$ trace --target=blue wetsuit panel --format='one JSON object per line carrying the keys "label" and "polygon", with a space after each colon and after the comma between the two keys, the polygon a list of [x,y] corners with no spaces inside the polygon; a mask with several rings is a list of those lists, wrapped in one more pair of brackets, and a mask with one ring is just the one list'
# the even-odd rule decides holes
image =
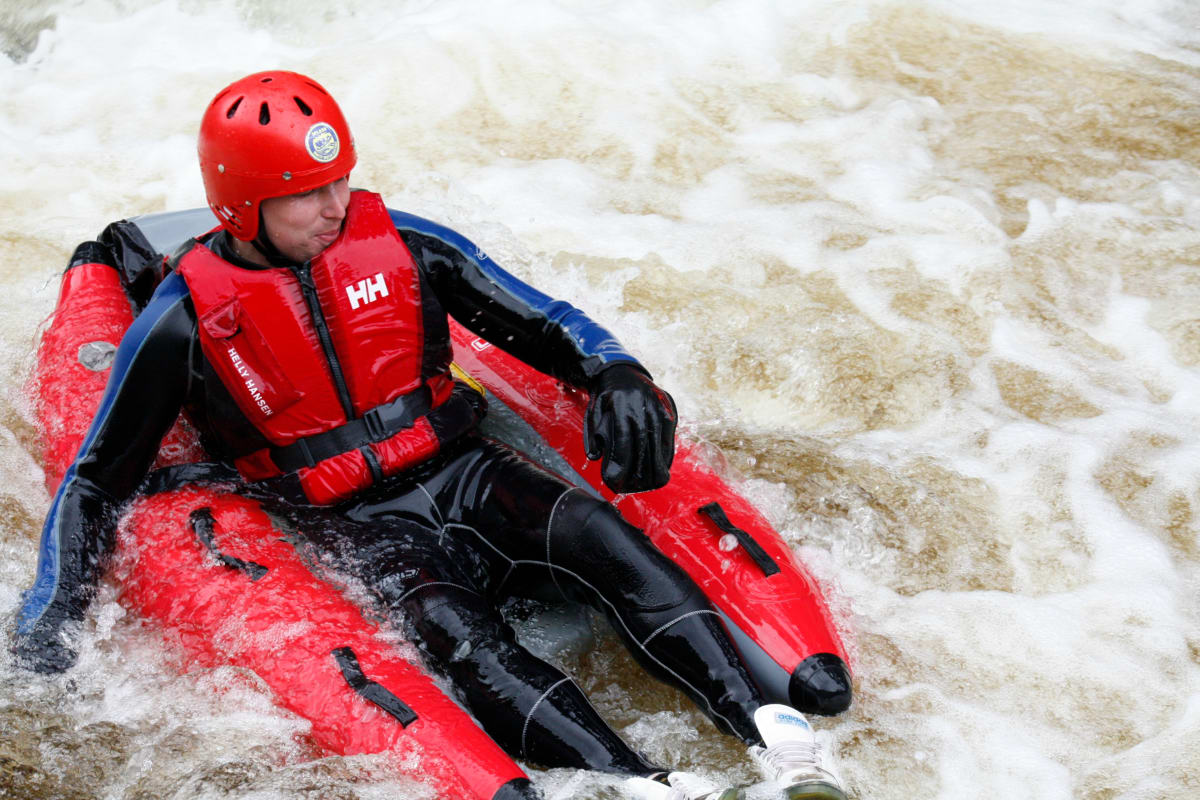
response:
{"label": "blue wetsuit panel", "polygon": [[[95,501],[115,505],[135,487],[117,486],[105,487],[88,475],[81,475],[81,466],[93,459],[97,445],[110,427],[117,398],[127,390],[126,386],[147,342],[153,340],[152,333],[169,312],[187,297],[187,286],[179,276],[171,273],[157,290],[144,312],[136,318],[118,347],[107,385],[96,414],[74,461],[67,470],[53,500],[42,531],[37,572],[33,586],[25,592],[18,616],[18,631],[27,634],[51,606],[59,592],[62,569],[63,536],[80,534],[74,525],[64,525],[64,504],[70,496],[87,496]],[[163,431],[159,431],[159,437],[145,444],[142,460],[148,457],[152,461]],[[135,397],[136,393],[128,393],[126,397]]]}

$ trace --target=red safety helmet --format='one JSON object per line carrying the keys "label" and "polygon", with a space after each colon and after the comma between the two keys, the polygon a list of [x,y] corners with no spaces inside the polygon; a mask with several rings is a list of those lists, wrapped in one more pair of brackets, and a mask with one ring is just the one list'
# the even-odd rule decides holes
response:
{"label": "red safety helmet", "polygon": [[201,123],[198,145],[200,165],[209,205],[226,230],[239,240],[252,241],[258,233],[261,200],[307,191],[345,177],[356,164],[356,154],[351,134],[340,108],[324,88],[310,78],[290,71],[270,71],[253,74],[238,80],[219,93],[208,106]]}

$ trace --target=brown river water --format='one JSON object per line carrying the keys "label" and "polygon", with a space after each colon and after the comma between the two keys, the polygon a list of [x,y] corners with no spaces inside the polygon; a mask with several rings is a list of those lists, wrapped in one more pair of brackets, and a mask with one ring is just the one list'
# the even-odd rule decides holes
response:
{"label": "brown river water", "polygon": [[[856,703],[847,714],[814,722],[835,749],[851,795],[862,800],[1036,798],[1040,800],[1184,800],[1200,787],[1200,139],[1200,8],[1186,0],[908,1],[400,2],[74,0],[62,3],[0,1],[0,284],[0,616],[8,632],[21,592],[31,584],[47,504],[28,383],[37,340],[71,249],[116,218],[204,204],[194,147],[200,112],[219,87],[248,72],[281,66],[314,75],[343,102],[360,154],[352,183],[381,192],[391,205],[456,227],[518,277],[579,306],[614,330],[678,400],[685,435],[705,442],[821,581],[854,660]],[[326,758],[304,745],[305,722],[277,708],[254,675],[223,668],[178,674],[158,634],[124,612],[106,583],[86,622],[79,666],[60,679],[26,675],[0,654],[0,798],[147,800],[151,798],[429,798],[430,789],[394,773],[380,757]],[[652,756],[729,781],[751,780],[746,755],[675,692],[646,679],[601,623],[573,611],[533,614],[520,632],[573,673],[617,729]],[[586,772],[532,771],[548,798],[619,798],[619,781]]]}

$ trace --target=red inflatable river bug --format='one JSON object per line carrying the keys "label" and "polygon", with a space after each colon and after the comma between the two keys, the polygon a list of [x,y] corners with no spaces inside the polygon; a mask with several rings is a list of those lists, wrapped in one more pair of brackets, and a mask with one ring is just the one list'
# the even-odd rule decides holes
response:
{"label": "red inflatable river bug", "polygon": [[[527,776],[429,677],[378,634],[376,625],[330,584],[316,577],[257,502],[217,486],[189,486],[132,501],[121,520],[115,570],[122,604],[157,626],[196,665],[231,664],[253,670],[270,688],[278,704],[311,721],[311,741],[333,754],[394,752],[397,766],[437,787],[443,797],[489,800],[519,797]],[[533,370],[452,322],[456,364],[489,392],[488,434],[506,440],[574,482],[604,496],[694,578],[721,613],[751,671],[770,701],[787,703],[807,712],[838,713],[850,704],[850,686],[845,654],[818,588],[763,517],[706,464],[696,448],[681,439],[669,485],[653,492],[615,497],[601,485],[599,464],[585,459],[581,429],[587,396]],[[111,354],[134,315],[117,266],[86,262],[69,268],[63,279],[58,305],[42,340],[36,370],[36,409],[42,429],[47,486],[53,493],[83,440],[104,388]],[[119,223],[145,253],[169,253],[181,240],[213,227],[207,209],[144,217]],[[163,441],[158,466],[204,460],[206,455],[182,420]]]}

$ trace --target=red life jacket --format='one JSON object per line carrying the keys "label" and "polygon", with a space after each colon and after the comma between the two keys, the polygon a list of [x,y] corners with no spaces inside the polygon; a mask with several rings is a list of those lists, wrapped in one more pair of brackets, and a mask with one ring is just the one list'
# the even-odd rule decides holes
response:
{"label": "red life jacket", "polygon": [[188,285],[199,323],[198,337],[205,356],[243,413],[271,445],[234,459],[241,476],[256,482],[294,472],[308,501],[326,505],[350,497],[373,483],[435,455],[444,441],[472,428],[478,417],[447,409],[455,384],[450,372],[450,342],[426,342],[419,268],[398,234],[379,195],[359,191],[352,194],[341,236],[305,267],[249,269],[230,264],[199,243],[179,258],[176,267]]}

